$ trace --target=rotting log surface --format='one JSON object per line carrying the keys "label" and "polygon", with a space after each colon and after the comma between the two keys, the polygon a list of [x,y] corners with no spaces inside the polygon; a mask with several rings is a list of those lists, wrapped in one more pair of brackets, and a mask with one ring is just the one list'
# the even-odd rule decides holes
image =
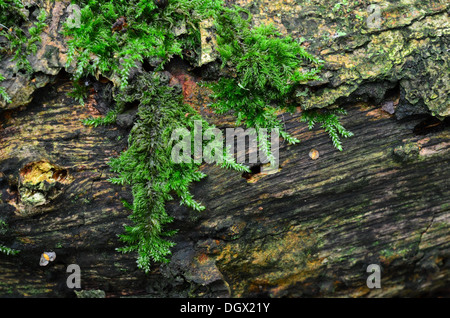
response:
{"label": "rotting log surface", "polygon": [[[281,171],[276,174],[245,179],[240,174],[206,165],[201,168],[209,177],[193,187],[195,197],[207,207],[203,213],[193,212],[175,203],[168,204],[169,212],[177,220],[170,226],[181,230],[174,238],[176,244],[170,264],[155,268],[148,276],[137,270],[133,255],[117,253],[114,249],[122,244],[116,239],[129,212],[122,207],[121,198],[130,199],[127,189],[111,185],[106,179],[111,176],[106,161],[119,153],[127,144],[116,140],[127,132],[113,126],[105,128],[87,128],[79,120],[91,114],[90,107],[79,105],[65,95],[71,83],[63,79],[24,109],[2,114],[2,216],[7,215],[10,228],[7,245],[22,250],[17,256],[0,255],[0,294],[6,296],[67,296],[72,294],[65,284],[68,273],[64,272],[68,264],[79,264],[82,269],[82,289],[105,289],[107,296],[136,295],[167,296],[270,296],[274,297],[323,296],[424,296],[449,293],[449,221],[450,199],[448,163],[449,163],[449,127],[423,135],[417,135],[412,131],[424,118],[412,118],[400,122],[377,106],[359,104],[347,107],[349,114],[343,120],[344,126],[355,133],[355,137],[345,140],[343,153],[334,149],[327,135],[319,129],[309,130],[298,119],[299,114],[283,115],[287,130],[302,141],[298,146],[281,145],[280,154]],[[67,168],[74,180],[55,201],[53,210],[30,217],[18,217],[8,199],[14,201],[15,190],[10,181],[23,165],[43,158]],[[382,289],[371,290],[366,287],[366,269],[369,264],[380,264],[382,268]],[[56,251],[57,259],[47,267],[39,267],[39,254],[49,250]],[[229,118],[218,119],[200,107],[201,112],[220,127],[221,120],[227,127]],[[313,148],[319,150],[320,158],[312,161],[307,153]],[[410,152],[400,151],[409,145]]]}
{"label": "rotting log surface", "polygon": [[[208,207],[200,217],[195,231],[188,231],[194,250],[204,250],[205,255],[201,254],[195,258],[200,265],[200,258],[213,259],[217,269],[230,287],[232,296],[249,296],[264,295],[277,297],[318,296],[415,296],[449,292],[449,190],[449,129],[419,137],[412,130],[422,119],[412,119],[399,122],[379,108],[364,104],[348,107],[349,113],[343,125],[355,133],[355,137],[344,141],[344,152],[336,151],[325,133],[319,130],[310,131],[296,120],[297,116],[285,117],[287,129],[302,141],[300,145],[280,147],[281,172],[263,177],[253,183],[248,183],[237,175],[212,168],[204,168],[210,178],[195,189],[195,194]],[[369,290],[366,285],[368,264],[379,264],[382,268],[382,290]],[[312,161],[307,153],[313,148],[319,150],[320,158]],[[406,156],[402,150],[406,144],[418,151]]]}
{"label": "rotting log surface", "polygon": [[[448,4],[443,2],[413,3],[402,1],[396,6],[383,2],[386,21],[382,29],[359,32],[355,13],[366,17],[364,4],[350,10],[332,11],[334,3],[313,1],[303,7],[296,5],[300,1],[287,1],[288,6],[278,7],[281,1],[237,1],[241,5],[248,5],[258,19],[267,18],[286,27],[286,31],[306,38],[304,45],[325,59],[326,81],[313,88],[310,103],[340,102],[349,112],[342,124],[356,135],[344,141],[344,152],[335,151],[326,133],[319,129],[310,130],[298,120],[299,114],[281,116],[288,132],[302,141],[299,145],[290,146],[283,144],[280,149],[281,170],[277,174],[246,179],[237,173],[206,165],[201,168],[209,177],[192,187],[195,197],[207,207],[203,213],[193,212],[173,202],[167,206],[175,221],[170,227],[181,230],[173,238],[176,243],[170,264],[161,266],[155,264],[153,273],[145,275],[136,268],[134,255],[117,253],[114,248],[121,246],[116,235],[122,232],[130,211],[125,210],[120,199],[131,200],[129,189],[111,185],[106,179],[112,176],[106,163],[111,156],[116,156],[127,147],[127,129],[115,126],[91,128],[84,126],[79,120],[96,114],[95,103],[91,97],[84,107],[65,95],[73,85],[61,74],[62,62],[55,63],[56,69],[48,72],[36,69],[36,75],[47,74],[39,87],[61,72],[56,82],[36,91],[32,103],[21,108],[4,110],[0,115],[0,214],[9,226],[9,231],[0,237],[0,244],[21,250],[17,256],[0,255],[0,296],[75,296],[66,286],[66,266],[75,263],[82,268],[82,289],[103,289],[108,297],[135,295],[144,296],[269,296],[273,297],[328,296],[372,297],[391,296],[448,296],[450,291],[449,171],[449,128],[443,125],[437,129],[417,129],[426,117],[404,117],[411,114],[422,114],[433,111],[446,115],[445,102],[448,98],[447,73],[438,73],[448,65],[448,55],[442,49],[448,41]],[[45,160],[67,170],[72,179],[60,189],[61,193],[46,210],[22,217],[18,208],[19,171],[28,164]],[[185,98],[213,123],[222,128],[232,126],[232,117],[214,117],[206,107],[207,97],[196,85],[196,78],[182,70],[174,63],[171,72],[183,87]],[[371,290],[366,286],[368,264],[379,264],[382,268],[382,288]],[[58,257],[46,267],[39,267],[40,253],[54,249]],[[382,110],[383,99],[389,89],[390,98],[384,105],[398,105],[393,116]],[[313,148],[320,152],[319,160],[311,160],[307,154]],[[60,12],[68,2],[58,2],[51,12]],[[350,104],[351,100],[376,100],[375,104],[366,103]],[[407,6],[412,6],[407,15],[400,12]],[[16,91],[28,94],[34,89]],[[32,65],[41,65],[38,58]],[[429,99],[435,93],[439,98]]]}
{"label": "rotting log surface", "polygon": [[[52,296],[64,295],[69,291],[66,286],[66,266],[75,262],[83,268],[84,288],[90,289],[91,283],[95,285],[123,273],[122,265],[133,271],[134,259],[132,255],[122,255],[113,251],[119,244],[116,235],[122,231],[129,211],[124,210],[120,198],[130,199],[127,189],[112,187],[107,179],[112,176],[107,162],[112,156],[117,156],[126,146],[126,137],[118,141],[125,133],[117,127],[101,128],[91,128],[84,125],[80,120],[99,114],[89,102],[84,106],[79,105],[66,95],[74,85],[63,75],[52,85],[37,92],[32,103],[21,109],[6,111],[1,114],[0,143],[1,172],[0,189],[2,196],[0,203],[2,218],[8,223],[9,231],[1,240],[7,246],[21,250],[17,257],[1,255],[0,290],[1,296],[39,296],[43,295]],[[26,165],[41,160],[47,160],[66,169],[73,180],[62,189],[62,193],[44,209],[28,217],[21,216],[17,208],[19,170]],[[58,258],[47,267],[39,267],[39,259],[42,252],[54,250]],[[133,290],[133,282],[139,281],[140,273],[123,276],[120,288]],[[117,288],[116,293],[122,292]]]}

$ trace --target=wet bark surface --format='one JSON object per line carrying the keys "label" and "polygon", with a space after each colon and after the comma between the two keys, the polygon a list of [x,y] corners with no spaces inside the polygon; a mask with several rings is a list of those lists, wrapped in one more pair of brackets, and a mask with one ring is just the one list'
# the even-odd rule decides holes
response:
{"label": "wet bark surface", "polygon": [[[82,289],[103,289],[107,296],[136,295],[163,296],[269,296],[274,297],[325,296],[425,296],[448,292],[449,278],[449,161],[449,132],[448,126],[413,132],[426,118],[420,117],[399,121],[379,107],[367,104],[350,105],[343,124],[356,135],[344,141],[344,152],[334,149],[327,135],[319,129],[310,131],[298,118],[300,114],[282,114],[287,130],[302,141],[298,146],[280,145],[280,171],[272,175],[255,174],[245,179],[241,174],[206,165],[201,168],[209,176],[193,187],[194,196],[208,208],[201,213],[190,211],[174,202],[168,205],[169,213],[177,220],[170,226],[181,231],[173,238],[176,243],[170,263],[154,269],[151,274],[145,275],[136,268],[134,255],[117,253],[114,249],[121,244],[117,238],[129,212],[124,209],[120,199],[130,199],[129,189],[113,186],[106,179],[112,175],[106,161],[126,147],[126,131],[116,126],[88,128],[79,119],[92,114],[89,105],[81,106],[65,95],[72,83],[63,77],[33,103],[13,113],[2,113],[2,163],[2,210],[10,229],[3,243],[22,251],[16,256],[1,255],[1,294],[15,296],[69,296],[74,294],[66,285],[68,264],[78,264],[82,270]],[[72,179],[63,192],[44,212],[29,216],[17,215],[18,192],[13,183],[23,166],[45,158],[66,168]],[[366,267],[378,263],[382,269],[382,289],[370,290],[366,285]],[[210,114],[204,105],[196,108],[220,127],[229,127],[229,120]],[[49,250],[56,251],[57,259],[46,267],[39,267],[40,253]],[[319,151],[319,158],[313,161],[308,154],[311,149]],[[191,85],[195,85],[195,77],[190,77]]]}
{"label": "wet bark surface", "polygon": [[[357,136],[346,141],[344,153],[334,149],[324,133],[319,131],[309,131],[296,122],[296,116],[286,118],[286,125],[303,142],[297,146],[282,146],[280,153],[281,171],[273,175],[255,175],[249,182],[240,176],[222,172],[212,168],[205,168],[210,178],[195,189],[195,193],[207,207],[195,230],[194,249],[203,250],[208,257],[214,259],[216,267],[230,287],[232,296],[256,296],[291,297],[329,295],[340,296],[424,296],[441,291],[448,292],[449,239],[448,216],[448,173],[446,168],[449,158],[448,128],[439,133],[417,136],[412,131],[422,119],[410,119],[400,123],[377,107],[366,105],[349,106],[350,113],[344,124]],[[382,290],[371,290],[366,287],[367,268],[372,263],[382,267]],[[401,150],[406,145],[413,145],[418,151],[405,159]],[[321,156],[313,161],[307,153],[315,148]],[[215,241],[211,241],[211,232],[215,233]]]}
{"label": "wet bark surface", "polygon": [[[65,74],[59,77],[52,85],[37,92],[31,104],[18,109],[1,113],[1,187],[2,199],[0,206],[2,217],[8,225],[8,231],[1,241],[7,245],[21,251],[17,256],[1,255],[1,294],[15,296],[64,295],[70,291],[66,285],[66,269],[69,264],[75,263],[83,267],[84,289],[103,281],[108,281],[110,277],[120,276],[122,267],[129,264],[132,269],[135,261],[132,255],[123,256],[115,251],[119,243],[116,235],[122,231],[128,212],[124,209],[120,199],[130,199],[130,193],[125,189],[111,186],[107,179],[112,176],[107,163],[111,157],[117,156],[126,146],[126,132],[118,127],[98,128],[94,129],[86,126],[80,120],[100,113],[90,103],[92,99],[82,107],[66,94],[71,91],[73,84]],[[34,208],[31,213],[23,214],[23,209],[20,205],[23,194],[18,189],[19,171],[25,166],[42,160],[46,160],[67,170],[70,181],[58,190],[62,193],[55,199],[45,205]],[[46,267],[39,266],[40,254],[46,251],[56,251],[57,259]],[[123,276],[128,283],[123,283],[116,293],[122,288],[133,289],[133,282],[139,281],[139,272],[135,275]],[[112,256],[106,262],[107,255]],[[114,280],[110,282],[115,286]]]}

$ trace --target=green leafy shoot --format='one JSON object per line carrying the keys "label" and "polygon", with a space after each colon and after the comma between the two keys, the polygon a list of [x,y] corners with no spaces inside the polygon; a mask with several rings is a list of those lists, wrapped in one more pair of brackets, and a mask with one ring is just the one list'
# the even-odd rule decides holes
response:
{"label": "green leafy shoot", "polygon": [[79,83],[78,81],[74,81],[73,83],[73,87],[72,91],[67,93],[67,95],[73,98],[79,103],[84,106],[85,104],[84,100],[86,99],[88,95],[88,91],[87,86],[84,85]]}
{"label": "green leafy shoot", "polygon": [[318,122],[321,126],[329,135],[335,148],[341,151],[343,150],[341,141],[340,137],[348,138],[353,136],[354,134],[346,129],[340,122],[338,115],[347,115],[346,110],[339,108],[335,109],[311,110],[303,111],[302,114],[301,121],[306,122],[310,130],[312,130]]}
{"label": "green leafy shoot", "polygon": [[118,112],[115,110],[110,110],[104,117],[100,117],[84,119],[82,121],[84,125],[89,126],[97,127],[100,126],[104,126],[109,125],[115,123],[117,118]]}
{"label": "green leafy shoot", "polygon": [[[2,253],[8,255],[15,255],[19,253],[21,251],[13,249],[0,244],[0,253]],[[0,219],[0,234],[4,235],[6,234],[8,230],[8,226],[4,220]]]}

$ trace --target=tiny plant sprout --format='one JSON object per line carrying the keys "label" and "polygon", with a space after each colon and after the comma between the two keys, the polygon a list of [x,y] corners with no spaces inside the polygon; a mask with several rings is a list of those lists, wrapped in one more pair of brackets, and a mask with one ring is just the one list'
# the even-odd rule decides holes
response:
{"label": "tiny plant sprout", "polygon": [[40,266],[47,266],[48,264],[56,259],[56,253],[54,252],[45,252],[41,254],[40,262]]}

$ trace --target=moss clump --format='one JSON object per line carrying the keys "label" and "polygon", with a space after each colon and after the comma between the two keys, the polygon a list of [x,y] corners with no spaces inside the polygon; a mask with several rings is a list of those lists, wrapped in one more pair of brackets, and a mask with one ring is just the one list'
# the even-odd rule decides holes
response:
{"label": "moss clump", "polygon": [[[194,110],[182,101],[182,95],[176,92],[176,88],[168,86],[167,79],[163,73],[142,73],[133,85],[128,87],[116,97],[119,107],[127,103],[139,101],[138,118],[129,136],[129,148],[118,158],[112,159],[110,163],[112,170],[118,174],[117,178],[110,179],[112,183],[132,185],[133,204],[125,203],[133,212],[131,218],[133,225],[125,227],[126,233],[119,236],[126,246],[117,250],[124,252],[138,251],[137,265],[148,273],[151,261],[160,262],[167,262],[173,242],[166,239],[176,231],[165,231],[165,225],[173,220],[165,211],[165,202],[173,199],[173,195],[180,197],[180,203],[200,212],[204,207],[195,201],[189,190],[190,184],[207,176],[198,170],[200,164],[191,160],[187,162],[175,163],[171,158],[173,140],[172,133],[179,128],[184,128],[191,132],[195,131],[195,120],[202,121],[201,115],[196,115]],[[221,166],[225,168],[232,168],[243,172],[247,168],[237,164],[225,153],[225,159]],[[212,128],[207,122],[203,120],[202,130]],[[194,114],[187,117],[186,114]]]}
{"label": "moss clump", "polygon": [[[317,75],[320,70],[320,61],[309,53],[295,40],[290,37],[281,37],[280,33],[273,25],[263,26],[252,28],[250,22],[250,13],[237,7],[232,8],[225,8],[216,18],[217,41],[222,62],[222,66],[231,69],[232,75],[228,77],[223,77],[216,83],[210,85],[214,93],[213,96],[216,100],[212,107],[219,113],[234,112],[237,118],[236,126],[244,123],[247,127],[272,129],[278,127],[281,136],[290,143],[296,143],[299,141],[292,137],[284,130],[283,125],[277,117],[278,111],[295,111],[297,105],[292,102],[294,89],[301,83],[305,83],[311,80],[319,80]],[[264,150],[264,145],[260,144]]]}
{"label": "moss clump", "polygon": [[[74,2],[81,7],[80,23],[65,23],[65,35],[72,38],[68,42],[68,67],[76,59],[76,68],[74,74],[74,79],[79,79],[88,74],[95,75],[101,74],[115,79],[122,90],[128,85],[130,71],[138,62],[142,62],[146,59],[154,64],[160,70],[168,60],[175,55],[182,55],[184,51],[200,47],[200,34],[197,26],[200,21],[214,14],[221,6],[222,1],[212,0],[203,1],[197,0],[189,0],[169,1],[167,6],[161,8],[154,0],[110,1],[83,0]],[[185,25],[186,32],[178,36],[173,30],[181,24]],[[126,21],[122,28],[116,28],[117,22]]]}

